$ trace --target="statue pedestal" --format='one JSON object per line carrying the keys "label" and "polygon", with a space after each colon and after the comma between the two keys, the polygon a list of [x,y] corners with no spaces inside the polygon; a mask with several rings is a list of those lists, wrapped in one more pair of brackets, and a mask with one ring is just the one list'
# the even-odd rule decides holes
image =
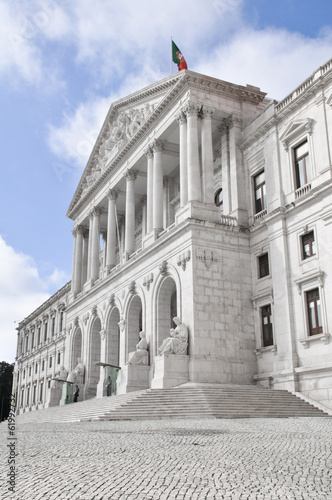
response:
{"label": "statue pedestal", "polygon": [[183,384],[189,381],[189,355],[185,355],[163,354],[155,357],[155,367],[154,376],[151,382],[151,388],[154,389],[175,387],[175,386]]}
{"label": "statue pedestal", "polygon": [[69,404],[73,402],[73,384],[69,382],[65,381],[61,383],[62,387],[62,396],[60,401],[60,405],[62,405]]}
{"label": "statue pedestal", "polygon": [[150,366],[142,365],[125,365],[121,370],[121,380],[120,385],[118,390],[118,394],[124,394],[130,392],[136,391],[149,388],[149,378]]}

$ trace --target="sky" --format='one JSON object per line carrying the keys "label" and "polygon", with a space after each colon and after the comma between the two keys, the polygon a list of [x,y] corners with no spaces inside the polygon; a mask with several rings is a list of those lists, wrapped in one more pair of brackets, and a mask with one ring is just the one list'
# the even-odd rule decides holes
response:
{"label": "sky", "polygon": [[177,67],[171,63],[171,36],[183,53],[189,69],[241,85],[250,84],[261,88],[270,98],[281,100],[317,69],[332,57],[332,0],[168,0],[167,4],[156,0],[78,0],[0,0],[0,140],[2,156],[0,164],[1,181],[0,208],[0,361],[14,362],[16,353],[17,325],[51,295],[71,279],[73,222],[66,217],[66,213],[96,138],[112,102],[177,71]]}

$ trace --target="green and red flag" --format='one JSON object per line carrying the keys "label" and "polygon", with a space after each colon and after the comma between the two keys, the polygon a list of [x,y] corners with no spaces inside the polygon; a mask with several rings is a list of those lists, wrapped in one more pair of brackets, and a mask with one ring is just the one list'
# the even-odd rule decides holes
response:
{"label": "green and red flag", "polygon": [[172,43],[172,59],[174,63],[178,65],[178,70],[188,69],[186,61],[183,55],[173,40]]}

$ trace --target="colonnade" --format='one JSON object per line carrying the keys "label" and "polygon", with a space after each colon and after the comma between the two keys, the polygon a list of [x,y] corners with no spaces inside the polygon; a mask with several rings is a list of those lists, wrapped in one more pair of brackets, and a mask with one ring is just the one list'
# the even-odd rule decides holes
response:
{"label": "colonnade", "polygon": [[[180,208],[184,207],[189,202],[199,202],[212,205],[214,201],[213,170],[212,123],[213,110],[188,102],[181,110],[176,118],[179,124],[179,132]],[[102,212],[99,207],[94,207],[89,215],[89,228],[82,225],[76,226],[73,231],[74,240],[73,261],[72,292],[76,294],[80,293],[83,289],[85,282],[93,283],[99,278],[100,230],[100,220]],[[157,236],[163,229],[163,183],[165,148],[165,141],[156,138],[148,147],[145,152],[147,161],[146,206],[146,233]],[[138,170],[128,169],[124,173],[126,184],[125,219],[125,243],[124,250],[125,254],[128,258],[135,250],[135,182],[138,174]],[[107,194],[108,199],[107,218],[106,247],[105,257],[107,274],[116,264],[117,221],[116,204],[119,192],[115,189],[110,189]],[[198,123],[201,119],[200,138]]]}

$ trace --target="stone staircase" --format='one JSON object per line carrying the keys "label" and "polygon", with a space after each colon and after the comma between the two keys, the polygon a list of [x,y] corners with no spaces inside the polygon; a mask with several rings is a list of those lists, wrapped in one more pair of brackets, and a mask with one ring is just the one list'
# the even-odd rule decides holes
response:
{"label": "stone staircase", "polygon": [[168,389],[149,389],[130,393],[123,395],[93,399],[64,406],[59,406],[37,411],[25,413],[17,416],[17,424],[31,422],[65,422],[103,420],[167,419],[168,418],[277,418],[300,417],[328,417],[328,414],[288,392],[283,390],[272,390],[251,386],[243,386],[199,385],[185,384],[186,385]]}

